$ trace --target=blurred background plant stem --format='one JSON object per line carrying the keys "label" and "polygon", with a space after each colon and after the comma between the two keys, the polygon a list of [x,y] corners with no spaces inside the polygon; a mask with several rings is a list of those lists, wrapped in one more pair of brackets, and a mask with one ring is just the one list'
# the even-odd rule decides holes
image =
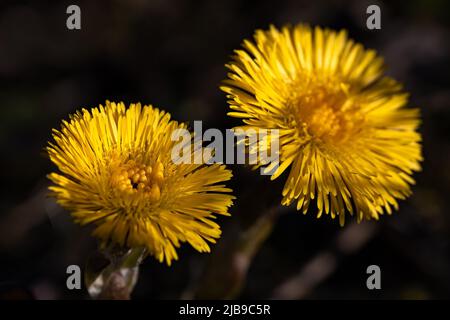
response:
{"label": "blurred background plant stem", "polygon": [[277,220],[280,215],[290,209],[282,206],[275,206],[262,213],[249,227],[239,232],[237,236],[232,238],[225,247],[221,247],[221,251],[211,258],[205,268],[200,280],[199,285],[190,292],[185,293],[184,298],[207,299],[232,299],[238,297],[246,281],[248,271],[253,259],[265,241],[270,235]]}

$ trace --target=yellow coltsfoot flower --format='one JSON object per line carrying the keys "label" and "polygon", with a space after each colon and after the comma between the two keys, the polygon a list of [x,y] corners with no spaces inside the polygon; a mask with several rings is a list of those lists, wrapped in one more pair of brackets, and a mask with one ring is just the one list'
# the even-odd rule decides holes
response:
{"label": "yellow coltsfoot flower", "polygon": [[63,121],[61,129],[53,131],[54,142],[50,142],[47,148],[51,161],[56,164],[60,172],[51,173],[49,177],[54,184],[50,188],[58,203],[71,212],[76,222],[83,225],[93,223],[96,227],[93,234],[101,240],[103,244],[113,243],[123,247],[144,247],[161,262],[165,260],[170,266],[172,260],[177,258],[176,248],[183,242],[187,242],[200,252],[210,252],[208,241],[214,243],[221,233],[219,225],[213,221],[215,214],[226,215],[234,197],[228,193],[232,191],[219,183],[229,180],[233,174],[222,165],[184,164],[174,164],[171,159],[171,151],[176,141],[171,141],[171,132],[186,126],[170,120],[169,114],[152,107],[133,103],[127,108],[121,103],[106,102],[106,107],[101,106],[90,111],[85,109],[71,116],[70,121]]}
{"label": "yellow coltsfoot flower", "polygon": [[420,170],[421,152],[421,137],[417,130],[419,123],[419,109],[406,108],[407,96],[396,81],[383,75],[383,59],[372,50],[367,50],[347,37],[346,31],[337,32],[317,27],[313,29],[305,24],[279,30],[274,27],[267,31],[256,30],[253,42],[245,39],[242,50],[237,50],[233,61],[227,66],[230,71],[222,89],[227,95],[231,109],[230,116],[242,118],[246,128],[280,129],[280,164],[270,179],[275,179],[290,167],[289,174],[283,192],[282,204],[287,205],[297,201],[297,209],[306,213],[311,200],[316,200],[319,218],[324,212],[338,218],[344,224],[346,211],[357,216],[357,220],[368,219],[378,219],[380,214],[392,212],[392,207],[398,209],[398,199],[403,199],[411,194],[410,185],[414,183],[412,172]]}

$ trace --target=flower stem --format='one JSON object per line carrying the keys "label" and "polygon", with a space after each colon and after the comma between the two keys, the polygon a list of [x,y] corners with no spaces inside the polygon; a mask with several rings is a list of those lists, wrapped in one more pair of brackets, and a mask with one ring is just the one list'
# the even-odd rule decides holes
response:
{"label": "flower stem", "polygon": [[186,298],[207,299],[234,299],[240,292],[245,283],[248,270],[254,257],[258,252],[262,245],[272,232],[274,225],[281,214],[290,208],[277,206],[267,210],[248,228],[242,231],[227,244],[226,248],[221,248],[220,252],[212,258],[206,268],[201,280],[200,286],[194,289],[195,292],[185,294]]}
{"label": "flower stem", "polygon": [[90,296],[95,299],[118,300],[129,300],[133,289],[137,281],[139,272],[139,266],[146,254],[145,248],[134,248],[125,250],[115,247],[108,247],[102,252],[103,260],[107,259],[108,262],[101,267],[96,269],[92,266],[99,261],[89,261],[86,269],[85,280]]}

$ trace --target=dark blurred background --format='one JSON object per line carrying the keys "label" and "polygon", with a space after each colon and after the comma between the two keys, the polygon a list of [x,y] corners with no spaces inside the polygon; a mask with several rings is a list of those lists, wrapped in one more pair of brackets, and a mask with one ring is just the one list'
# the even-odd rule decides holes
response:
{"label": "dark blurred background", "polygon": [[[101,1],[2,1],[0,5],[0,166],[1,170],[0,201],[0,298],[67,299],[88,298],[87,290],[66,290],[66,266],[73,264],[84,266],[86,260],[96,249],[96,241],[89,236],[90,230],[73,224],[69,215],[46,196],[48,183],[45,175],[55,169],[42,152],[54,129],[70,113],[82,107],[94,107],[108,100],[151,104],[169,111],[175,119],[183,121],[203,120],[203,127],[232,128],[240,121],[226,117],[227,107],[225,95],[217,87],[226,75],[225,64],[244,38],[251,37],[255,29],[301,22],[349,30],[350,36],[367,47],[375,48],[386,60],[389,74],[405,84],[405,89],[411,93],[410,105],[421,107],[424,161],[423,172],[415,175],[414,195],[401,203],[399,212],[381,219],[378,223],[347,224],[344,229],[328,217],[317,220],[313,209],[305,216],[289,209],[277,218],[272,232],[256,251],[252,262],[239,269],[239,262],[233,281],[240,283],[233,296],[242,298],[371,299],[419,299],[450,298],[450,216],[445,204],[450,190],[450,93],[449,24],[450,2],[444,0],[391,2],[359,1],[206,1],[127,0]],[[209,289],[223,286],[224,277],[206,270],[227,264],[223,252],[234,251],[234,240],[252,228],[261,216],[280,201],[285,175],[273,182],[244,166],[232,166],[234,177],[231,183],[238,200],[231,210],[233,217],[219,218],[224,230],[223,236],[210,255],[197,253],[186,244],[180,251],[180,260],[169,268],[150,257],[144,262],[133,298],[158,298],[224,297],[222,293],[205,293]],[[82,30],[70,32],[66,27],[66,8],[71,4],[80,5],[82,14]],[[366,7],[371,4],[379,4],[382,14],[382,30],[366,30]],[[372,264],[380,265],[382,289],[370,291],[366,287],[366,267]]]}

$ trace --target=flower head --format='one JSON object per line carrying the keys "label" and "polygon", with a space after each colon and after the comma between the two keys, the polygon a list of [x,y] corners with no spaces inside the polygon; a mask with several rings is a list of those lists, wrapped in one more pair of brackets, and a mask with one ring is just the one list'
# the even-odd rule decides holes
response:
{"label": "flower head", "polygon": [[170,120],[169,114],[152,107],[132,103],[127,110],[123,103],[106,102],[106,106],[82,111],[72,115],[70,121],[63,121],[61,130],[53,130],[54,143],[50,143],[47,148],[51,161],[59,167],[60,173],[52,173],[48,176],[54,184],[50,188],[58,203],[72,212],[75,221],[83,225],[93,223],[96,227],[93,234],[101,240],[103,244],[112,243],[127,247],[144,247],[160,261],[165,260],[169,266],[173,259],[177,259],[175,247],[179,247],[181,242],[187,242],[200,252],[210,251],[207,241],[212,242],[219,238],[221,233],[219,225],[213,221],[215,214],[228,215],[227,209],[232,203],[233,196],[226,194],[232,190],[219,183],[230,179],[232,173],[222,165],[174,164],[171,159],[171,150],[176,142],[171,140],[171,132],[186,126]]}
{"label": "flower head", "polygon": [[242,50],[237,50],[233,61],[227,66],[230,72],[222,90],[227,93],[232,111],[228,115],[244,119],[244,127],[278,129],[280,134],[280,163],[270,179],[275,179],[290,167],[288,176],[283,191],[283,205],[289,205],[296,200],[298,209],[306,213],[311,200],[316,200],[319,218],[324,212],[338,218],[343,225],[346,211],[357,216],[357,220],[379,218],[380,214],[392,212],[392,207],[398,209],[398,200],[410,195],[410,185],[414,183],[411,172],[420,170],[421,153],[420,134],[416,131],[420,121],[418,109],[406,108],[407,96],[396,81],[383,75],[383,60],[372,50],[365,50],[363,46],[349,39],[345,31],[337,32],[317,27],[313,29],[304,24],[279,30],[274,27],[267,31],[256,30],[253,42],[245,39]]}

